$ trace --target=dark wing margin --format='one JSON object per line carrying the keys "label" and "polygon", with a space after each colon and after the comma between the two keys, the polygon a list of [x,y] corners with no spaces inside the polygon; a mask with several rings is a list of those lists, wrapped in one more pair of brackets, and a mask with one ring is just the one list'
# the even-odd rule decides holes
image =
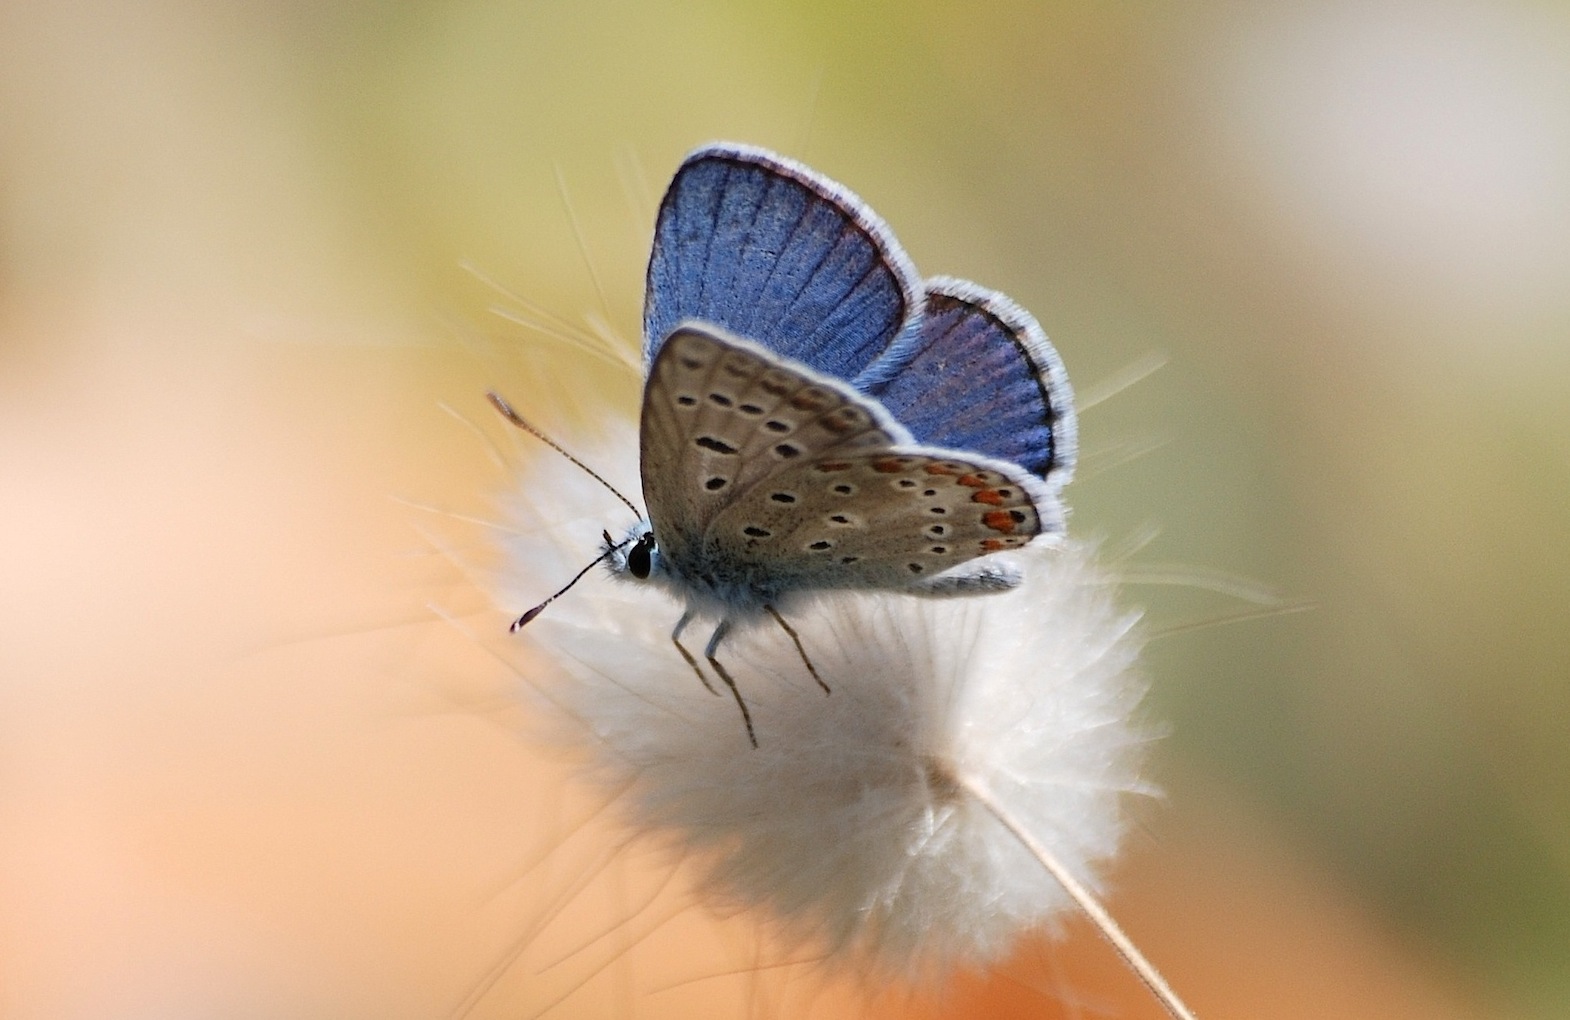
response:
{"label": "dark wing margin", "polygon": [[760,148],[730,143],[712,143],[691,152],[677,171],[660,205],[647,277],[644,322],[645,360],[651,364],[668,334],[685,320],[702,320],[833,377],[851,381],[898,340],[914,338],[922,302],[921,280],[887,225],[852,192],[801,164]]}
{"label": "dark wing margin", "polygon": [[1008,297],[964,280],[941,277],[926,282],[925,307],[917,339],[897,352],[898,364],[885,366],[886,381],[867,388],[922,444],[978,452],[988,457],[1019,465],[1045,481],[1048,492],[1054,499],[1072,475],[1077,451],[1077,423],[1066,369],[1034,318]]}

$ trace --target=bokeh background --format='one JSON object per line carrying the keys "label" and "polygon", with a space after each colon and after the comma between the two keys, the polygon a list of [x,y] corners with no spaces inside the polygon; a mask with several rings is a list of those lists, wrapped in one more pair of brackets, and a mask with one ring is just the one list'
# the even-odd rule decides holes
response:
{"label": "bokeh background", "polygon": [[478,593],[497,498],[525,449],[485,411],[490,386],[567,432],[631,410],[639,382],[522,319],[634,337],[652,204],[683,151],[713,137],[768,144],[849,183],[891,221],[922,271],[971,276],[1033,309],[1088,396],[1073,526],[1128,555],[1129,601],[1149,609],[1151,716],[1171,727],[1150,769],[1168,796],[1142,805],[1110,906],[1203,1017],[1545,1018],[1570,1016],[1570,10],[1550,2],[948,4],[9,1],[0,8],[0,1008],[5,1018],[576,1016],[1157,1016],[1155,1007],[1083,925],[934,995],[896,991],[866,1001],[851,982],[773,958],[748,917],[714,920],[527,736],[512,669],[489,638],[506,618]]}

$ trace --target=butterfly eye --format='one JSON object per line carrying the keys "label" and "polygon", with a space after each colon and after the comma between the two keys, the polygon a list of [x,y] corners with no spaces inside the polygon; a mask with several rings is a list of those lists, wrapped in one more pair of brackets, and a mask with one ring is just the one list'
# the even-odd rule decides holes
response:
{"label": "butterfly eye", "polygon": [[635,577],[639,579],[646,579],[650,575],[652,564],[652,552],[655,542],[651,531],[639,538],[627,555],[627,569]]}

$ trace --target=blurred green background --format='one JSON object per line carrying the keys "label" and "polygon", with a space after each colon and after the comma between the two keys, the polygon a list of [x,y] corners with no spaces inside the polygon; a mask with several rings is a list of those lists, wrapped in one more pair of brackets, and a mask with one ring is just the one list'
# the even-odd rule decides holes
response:
{"label": "blurred green background", "polygon": [[[1161,358],[1165,366],[1084,412],[1082,473],[1069,492],[1075,529],[1114,550],[1148,540],[1129,560],[1130,599],[1148,607],[1153,632],[1151,716],[1171,725],[1152,772],[1171,793],[1144,825],[1211,797],[1241,809],[1362,903],[1389,936],[1505,1016],[1570,1016],[1570,119],[1570,9],[1551,3],[1478,2],[1105,4],[389,2],[159,3],[8,3],[0,11],[0,293],[14,457],[33,433],[20,407],[47,404],[51,378],[103,358],[185,365],[221,349],[347,348],[465,364],[471,339],[516,346],[525,361],[625,410],[636,387],[486,309],[516,306],[465,270],[466,265],[565,319],[599,318],[635,336],[652,203],[684,151],[714,137],[773,146],[848,184],[889,220],[922,272],[964,275],[1009,293],[1039,317],[1085,395]],[[1250,607],[1208,588],[1269,589],[1304,612],[1190,630]],[[184,340],[116,331],[137,319],[198,324]],[[427,423],[383,422],[413,446]],[[222,409],[186,427],[222,428]],[[468,387],[445,398],[478,406]]]}

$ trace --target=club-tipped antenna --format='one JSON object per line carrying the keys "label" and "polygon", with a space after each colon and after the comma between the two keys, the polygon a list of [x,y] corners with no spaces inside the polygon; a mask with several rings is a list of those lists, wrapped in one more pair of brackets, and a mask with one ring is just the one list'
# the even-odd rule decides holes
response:
{"label": "club-tipped antenna", "polygon": [[603,535],[608,547],[598,556],[581,570],[565,585],[545,600],[523,614],[509,626],[509,632],[514,633],[537,617],[550,603],[568,591],[590,570],[633,540],[631,537],[613,545],[607,531]]}
{"label": "club-tipped antenna", "polygon": [[[645,516],[632,502],[600,475],[535,426],[525,420],[496,392],[488,391],[487,398],[503,417],[516,426],[532,435],[549,446],[591,477],[619,499],[640,520]],[[525,622],[533,616],[526,615]]]}

